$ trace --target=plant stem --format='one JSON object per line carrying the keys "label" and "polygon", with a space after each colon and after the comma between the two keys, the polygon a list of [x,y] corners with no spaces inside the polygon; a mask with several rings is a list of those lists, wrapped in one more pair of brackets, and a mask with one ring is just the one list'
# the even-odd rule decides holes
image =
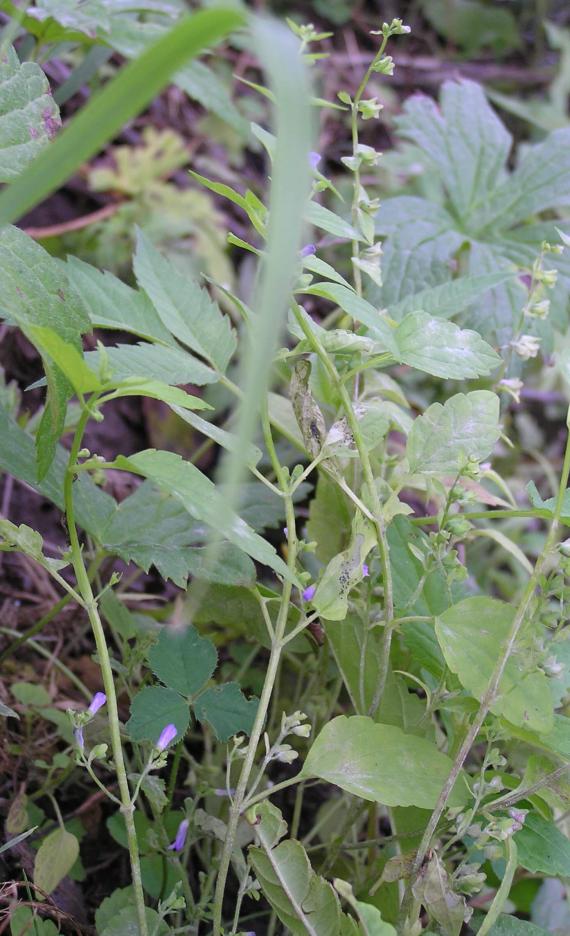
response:
{"label": "plant stem", "polygon": [[431,845],[432,839],[465,761],[477,737],[487,715],[497,697],[500,683],[509,659],[514,648],[543,569],[553,547],[557,536],[564,498],[570,473],[570,437],[567,436],[565,452],[559,487],[551,527],[543,550],[537,560],[532,574],[525,589],[513,620],[505,646],[497,662],[486,690],[481,701],[479,710],[461,745],[426,828],[414,860],[406,894],[402,907],[402,917],[406,915],[410,900],[412,886]]}
{"label": "plant stem", "polygon": [[517,848],[515,842],[511,838],[506,840],[507,856],[507,862],[501,883],[493,899],[492,903],[478,932],[479,936],[487,936],[503,909],[508,898],[514,876],[517,866]]}
{"label": "plant stem", "polygon": [[131,799],[121,741],[118,707],[110,658],[103,627],[85,564],[76,526],[73,496],[73,484],[76,464],[86,426],[91,412],[85,409],[79,419],[73,440],[64,481],[64,499],[67,524],[70,540],[71,556],[79,591],[82,597],[92,629],[98,654],[104,688],[107,698],[107,710],[113,755],[126,829],[138,923],[141,936],[148,936],[148,932],[141,875],[137,837],[134,821],[134,806]]}
{"label": "plant stem", "polygon": [[[286,580],[283,585],[282,598],[271,644],[271,650],[265,679],[255,719],[229,815],[226,837],[222,851],[214,895],[213,912],[213,936],[221,936],[223,905],[226,883],[238,825],[246,797],[248,783],[254,764],[258,745],[261,738],[274,687],[284,643],[284,639],[292,588],[291,580]],[[286,524],[288,532],[288,544],[287,561],[289,570],[293,573],[296,565],[297,549],[296,521],[288,479],[279,461],[271,433],[267,404],[265,401],[262,414],[262,424],[265,443],[280,487],[283,492],[286,511]]]}
{"label": "plant stem", "polygon": [[393,586],[389,555],[389,550],[380,500],[375,482],[371,463],[349,395],[332,361],[296,304],[293,309],[297,322],[314,351],[322,362],[340,397],[355,444],[359,454],[364,478],[372,505],[372,521],[375,527],[380,556],[384,588],[384,606],[385,628],[382,648],[383,652],[377,688],[369,714],[374,715],[380,705],[385,688],[389,667],[389,661],[394,622]]}

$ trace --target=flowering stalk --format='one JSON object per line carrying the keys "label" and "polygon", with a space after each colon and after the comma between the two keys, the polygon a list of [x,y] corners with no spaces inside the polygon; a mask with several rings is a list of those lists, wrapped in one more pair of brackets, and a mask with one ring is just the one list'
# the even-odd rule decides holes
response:
{"label": "flowering stalk", "polygon": [[[99,614],[98,607],[87,572],[76,526],[73,493],[73,485],[78,457],[86,426],[96,400],[94,396],[90,401],[90,408],[85,408],[79,418],[70,452],[64,480],[64,497],[67,526],[69,534],[71,559],[77,582],[77,586],[89,618],[95,640],[106,698],[112,749],[120,795],[121,809],[125,822],[130,860],[134,895],[140,936],[148,936],[148,931],[141,875],[137,836],[134,821],[134,808],[128,782],[121,740],[119,715],[112,668],[104,630]],[[99,708],[103,694],[99,692],[91,704]]]}

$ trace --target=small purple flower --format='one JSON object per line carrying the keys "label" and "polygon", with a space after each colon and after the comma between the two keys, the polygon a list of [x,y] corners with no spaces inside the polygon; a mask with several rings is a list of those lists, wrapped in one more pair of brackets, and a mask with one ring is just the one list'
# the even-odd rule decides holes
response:
{"label": "small purple flower", "polygon": [[305,602],[310,602],[314,596],[316,591],[316,585],[312,585],[304,589],[302,593],[302,597]]}
{"label": "small purple flower", "polygon": [[310,165],[313,170],[316,170],[321,160],[321,156],[318,152],[312,151],[309,154],[309,159]]}
{"label": "small purple flower", "polygon": [[78,748],[82,754],[84,750],[84,744],[83,727],[75,727],[73,730],[73,734]]}
{"label": "small purple flower", "polygon": [[362,568],[362,572],[363,578],[365,578],[369,576],[369,568],[367,564],[363,562]]}
{"label": "small purple flower", "polygon": [[300,251],[300,256],[303,258],[314,255],[316,252],[316,244],[306,244]]}
{"label": "small purple flower", "polygon": [[106,704],[106,697],[105,693],[101,692],[97,692],[94,696],[88,708],[89,714],[94,715],[100,708]]}
{"label": "small purple flower", "polygon": [[183,850],[189,826],[189,820],[184,818],[180,823],[177,830],[174,842],[168,846],[168,850],[171,850],[179,852]]}
{"label": "small purple flower", "polygon": [[177,727],[170,722],[162,731],[156,743],[156,749],[161,752],[172,742],[177,735]]}

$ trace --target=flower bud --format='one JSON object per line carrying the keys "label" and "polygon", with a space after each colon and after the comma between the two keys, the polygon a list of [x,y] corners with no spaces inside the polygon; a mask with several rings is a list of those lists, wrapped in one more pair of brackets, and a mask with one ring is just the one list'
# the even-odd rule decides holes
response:
{"label": "flower bud", "polygon": [[156,749],[162,753],[176,737],[178,732],[176,726],[170,722],[162,731],[155,745]]}
{"label": "flower bud", "polygon": [[183,850],[189,826],[189,819],[186,818],[180,822],[176,834],[174,841],[168,846],[168,850],[171,850],[179,852]]}
{"label": "flower bud", "polygon": [[105,693],[101,692],[97,692],[94,696],[88,708],[89,715],[95,715],[98,710],[105,705],[107,700]]}

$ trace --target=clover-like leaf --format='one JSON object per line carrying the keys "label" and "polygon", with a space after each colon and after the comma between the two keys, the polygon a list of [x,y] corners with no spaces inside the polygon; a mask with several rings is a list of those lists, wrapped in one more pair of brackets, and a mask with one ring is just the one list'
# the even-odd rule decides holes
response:
{"label": "clover-like leaf", "polygon": [[232,682],[216,687],[209,688],[196,699],[194,707],[196,718],[200,721],[209,723],[220,741],[224,742],[234,735],[240,733],[250,735],[258,708],[258,699],[246,699],[237,684]]}
{"label": "clover-like leaf", "polygon": [[153,673],[167,686],[185,696],[192,696],[203,686],[212,675],[217,665],[217,652],[212,642],[200,636],[194,626],[189,626],[180,631],[164,627],[160,633],[158,641],[149,651],[148,660]]}
{"label": "clover-like leaf", "polygon": [[156,742],[165,726],[173,723],[177,729],[177,739],[179,740],[186,734],[190,721],[189,706],[184,698],[172,689],[159,686],[144,687],[133,699],[130,708],[131,716],[126,725],[126,730],[132,740],[145,740]]}

